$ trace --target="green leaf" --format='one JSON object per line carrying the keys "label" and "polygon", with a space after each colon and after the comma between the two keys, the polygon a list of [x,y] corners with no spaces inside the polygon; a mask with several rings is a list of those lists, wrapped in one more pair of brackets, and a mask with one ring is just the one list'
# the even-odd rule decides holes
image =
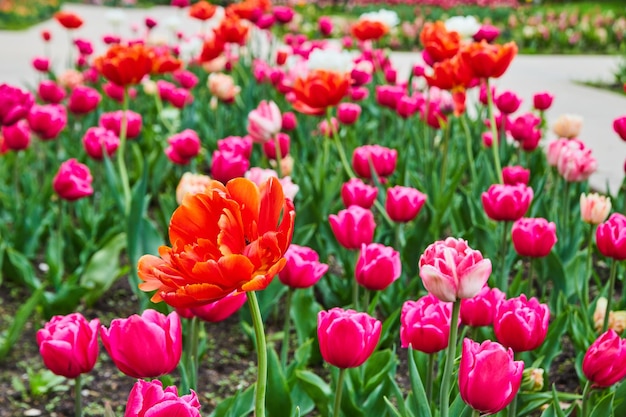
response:
{"label": "green leaf", "polygon": [[615,407],[614,411],[614,415],[621,416],[626,415],[626,383],[621,382],[617,387],[615,391],[614,407]]}
{"label": "green leaf", "polygon": [[317,324],[315,320],[311,320],[311,317],[317,317],[318,312],[323,309],[321,305],[316,302],[311,289],[303,290],[294,291],[291,306],[291,313],[299,344],[316,335]]}
{"label": "green leaf", "polygon": [[5,273],[12,279],[19,279],[31,289],[34,290],[38,289],[42,284],[36,276],[30,261],[21,253],[9,247],[7,247],[5,253],[8,263],[3,264]]}
{"label": "green leaf", "polygon": [[613,401],[615,392],[611,390],[607,390],[608,392],[597,404],[593,409],[589,417],[604,417],[614,415],[613,412]]}
{"label": "green leaf", "polygon": [[472,414],[472,408],[465,403],[462,398],[460,394],[458,394],[455,399],[450,406],[450,416],[461,417],[470,417]]}
{"label": "green leaf", "polygon": [[415,358],[414,355],[418,352],[412,349],[409,349],[409,372],[411,387],[413,394],[413,401],[410,408],[412,408],[417,416],[431,417],[431,411],[423,384],[422,380],[417,369]]}
{"label": "green leaf", "polygon": [[36,290],[22,306],[20,306],[10,327],[0,344],[0,361],[4,359],[10,351],[13,346],[19,339],[26,323],[34,310],[40,302],[44,291],[44,287],[41,287]]}
{"label": "green leaf", "polygon": [[363,392],[367,395],[378,386],[380,386],[386,378],[387,374],[395,374],[395,370],[397,363],[396,354],[389,349],[376,352],[369,358],[365,364],[364,376],[364,380],[366,383]]}
{"label": "green leaf", "polygon": [[85,298],[87,305],[93,305],[111,286],[121,274],[121,270],[119,261],[120,253],[126,246],[126,237],[125,233],[120,233],[113,238],[103,247],[92,255],[87,264],[83,273],[80,278],[80,285],[88,291]]}
{"label": "green leaf", "polygon": [[322,416],[328,416],[330,412],[330,404],[332,400],[332,391],[329,385],[318,376],[312,372],[304,370],[297,370],[296,373],[299,384],[302,388],[313,401],[315,403],[316,407]]}
{"label": "green leaf", "polygon": [[553,321],[549,326],[546,338],[540,349],[537,353],[539,355],[543,355],[544,357],[540,367],[545,369],[549,369],[552,361],[561,351],[561,338],[568,326],[569,314],[565,311]]}
{"label": "green leaf", "polygon": [[255,385],[252,385],[243,392],[239,391],[233,396],[222,401],[210,415],[210,417],[248,417],[254,408],[254,395]]}
{"label": "green leaf", "polygon": [[291,415],[292,404],[289,387],[286,379],[279,359],[274,349],[268,349],[268,374],[267,387],[266,404],[268,416],[273,417],[282,417],[286,415]]}

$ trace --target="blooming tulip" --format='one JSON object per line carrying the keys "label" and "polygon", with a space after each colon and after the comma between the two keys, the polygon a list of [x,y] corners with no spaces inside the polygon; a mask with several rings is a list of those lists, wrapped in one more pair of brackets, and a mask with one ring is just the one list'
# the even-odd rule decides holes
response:
{"label": "blooming tulip", "polygon": [[176,189],[176,200],[179,205],[181,204],[185,195],[190,194],[196,194],[205,190],[210,185],[211,179],[209,176],[200,174],[194,174],[190,172],[186,172],[182,176]]}
{"label": "blooming tulip", "polygon": [[552,129],[557,136],[561,138],[568,138],[570,139],[579,136],[582,125],[583,120],[581,116],[568,114],[562,114],[554,123]]}
{"label": "blooming tulip", "polygon": [[190,318],[197,317],[206,322],[215,323],[223,321],[227,319],[239,310],[247,301],[247,295],[244,291],[243,293],[232,293],[218,300],[201,306],[185,308],[184,307],[176,308],[176,312],[183,317]]}
{"label": "blooming tulip", "polygon": [[165,149],[165,153],[171,161],[175,163],[175,164],[184,165],[188,164],[193,158],[197,156],[201,149],[200,139],[195,131],[191,129],[186,129],[183,131],[174,135],[168,139],[169,146]]}
{"label": "blooming tulip", "polygon": [[502,169],[502,173],[503,179],[504,184],[511,185],[522,184],[527,185],[529,181],[530,177],[530,170],[526,169],[521,166],[507,166]]}
{"label": "blooming tulip", "polygon": [[487,326],[493,324],[496,308],[499,302],[505,299],[506,295],[497,288],[490,288],[485,285],[475,297],[461,300],[460,313],[460,319],[462,323],[471,326]]}
{"label": "blooming tulip", "polygon": [[105,152],[110,157],[113,155],[119,146],[120,141],[113,131],[100,127],[91,127],[86,131],[82,141],[83,142],[83,146],[87,154],[92,158],[96,160],[102,160]]}
{"label": "blooming tulip", "polygon": [[544,111],[550,108],[552,104],[554,97],[553,95],[547,92],[542,92],[540,93],[536,93],[533,97],[533,107],[537,110]]}
{"label": "blooming tulip", "polygon": [[32,65],[37,71],[45,73],[49,71],[50,67],[50,60],[46,57],[35,57],[32,61]]}
{"label": "blooming tulip", "polygon": [[252,152],[253,142],[250,136],[241,137],[237,136],[228,136],[227,138],[221,139],[217,141],[217,149],[220,151],[226,151],[235,153],[240,154],[244,157],[248,159],[250,158]]}
{"label": "blooming tulip", "polygon": [[328,271],[328,265],[319,262],[319,256],[316,251],[308,247],[292,244],[285,253],[285,257],[287,261],[283,270],[279,272],[278,277],[282,283],[292,288],[307,288],[312,286]]}
{"label": "blooming tulip", "polygon": [[515,56],[518,50],[517,46],[513,41],[502,45],[490,44],[483,40],[483,41],[465,45],[460,52],[462,61],[465,61],[477,78],[497,78],[504,74]]}
{"label": "blooming tulip", "polygon": [[[100,126],[113,131],[118,136],[120,137],[122,121],[124,114],[122,110],[101,114],[99,121]],[[127,125],[126,134],[126,139],[132,139],[136,137],[140,134],[142,127],[142,116],[138,113],[128,110],[126,112],[126,121]]]}
{"label": "blooming tulip", "polygon": [[489,278],[492,268],[491,261],[483,258],[480,252],[469,247],[465,240],[450,237],[442,241],[438,241],[428,246],[419,259],[419,273],[426,290],[444,302],[453,302],[460,298],[472,298],[478,294]]}
{"label": "blooming tulip", "polygon": [[[295,97],[295,101],[292,104],[295,110],[308,115],[321,115],[325,114],[327,108],[335,106],[341,101],[348,91],[350,84],[350,78],[347,73],[324,69],[313,69],[304,77],[295,78],[292,91]],[[310,66],[311,60],[308,61]]]}
{"label": "blooming tulip", "polygon": [[243,155],[235,152],[215,150],[212,156],[211,165],[211,176],[217,180],[224,183],[234,178],[243,176],[248,169],[250,164],[249,160]]}
{"label": "blooming tulip", "polygon": [[64,89],[55,82],[51,80],[43,80],[39,85],[37,91],[38,95],[44,102],[54,104],[58,104],[64,99],[66,94]]}
{"label": "blooming tulip", "polygon": [[342,185],[341,192],[341,196],[345,207],[348,207],[352,205],[357,205],[366,209],[370,209],[374,203],[378,192],[378,187],[368,185],[358,178],[353,178]]}
{"label": "blooming tulip", "polygon": [[235,85],[233,78],[229,75],[221,73],[213,73],[209,75],[207,82],[208,87],[212,95],[216,97],[220,100],[226,103],[230,103],[234,101],[235,97],[240,93],[241,89],[239,86]]}
{"label": "blooming tulip", "polygon": [[416,189],[411,187],[395,186],[387,189],[387,196],[385,204],[385,209],[392,221],[399,222],[410,222],[416,217],[427,199],[427,196]]}
{"label": "blooming tulip", "polygon": [[539,143],[542,134],[540,128],[541,119],[531,113],[526,113],[515,118],[509,125],[509,131],[514,140],[519,142],[522,149],[529,152],[535,150]]}
{"label": "blooming tulip", "polygon": [[398,279],[401,273],[401,267],[400,254],[391,247],[388,247],[378,243],[372,243],[368,244],[362,243],[360,254],[355,267],[355,278],[360,285],[368,289],[377,291],[382,290]]}
{"label": "blooming tulip", "polygon": [[583,359],[582,368],[584,374],[593,384],[593,386],[601,388],[612,386],[622,380],[626,375],[626,366],[623,365],[626,360],[626,340],[620,338],[614,330],[610,329],[601,335],[596,340],[588,349]]}
{"label": "blooming tulip", "polygon": [[459,369],[459,390],[463,401],[479,412],[486,414],[494,414],[502,410],[512,401],[519,391],[523,374],[524,361],[514,361],[514,355],[511,349],[507,349],[498,343],[487,340],[481,344],[466,338],[463,342],[463,347]]}
{"label": "blooming tulip", "polygon": [[285,133],[280,132],[275,135],[275,140],[270,140],[263,143],[263,150],[268,159],[272,159],[273,160],[277,158],[276,146],[276,142],[278,142],[281,158],[285,157],[289,154],[290,148],[290,137]]}
{"label": "blooming tulip", "polygon": [[101,95],[93,88],[85,86],[77,86],[71,92],[68,103],[68,109],[75,114],[86,114],[92,112],[97,107],[101,100]]}
{"label": "blooming tulip", "polygon": [[291,7],[285,6],[275,6],[272,11],[274,16],[279,23],[288,23],[294,18],[295,12]]}
{"label": "blooming tulip", "polygon": [[397,85],[380,85],[375,87],[376,100],[379,105],[395,110],[397,106],[398,100],[404,95],[406,90],[404,87]]}
{"label": "blooming tulip", "polygon": [[198,77],[193,73],[187,70],[178,70],[172,73],[173,78],[182,88],[189,89],[193,89],[198,83]]}
{"label": "blooming tulip", "polygon": [[591,148],[586,147],[582,142],[575,140],[569,140],[561,149],[558,158],[557,165],[557,169],[560,175],[568,182],[580,182],[585,181],[597,170],[598,164],[597,160],[593,157]]}
{"label": "blooming tulip", "polygon": [[556,231],[556,226],[553,222],[549,222],[543,218],[520,218],[513,224],[511,234],[513,245],[516,251],[520,256],[533,257],[544,257],[548,255],[555,244],[557,240]]}
{"label": "blooming tulip", "polygon": [[78,162],[77,160],[72,158],[62,163],[57,173],[53,179],[53,188],[58,195],[63,199],[70,201],[74,201],[93,194],[93,189],[91,185],[93,179],[87,166]]}
{"label": "blooming tulip", "polygon": [[64,106],[56,104],[50,104],[48,105],[33,105],[27,119],[30,129],[35,133],[43,140],[50,140],[56,138],[65,127],[67,123],[67,114]]}
{"label": "blooming tulip", "polygon": [[361,106],[357,104],[353,103],[349,103],[340,103],[337,108],[337,118],[342,124],[349,125],[356,123],[361,113]]}
{"label": "blooming tulip", "polygon": [[44,328],[39,330],[36,335],[40,353],[47,368],[57,375],[63,376],[67,378],[77,378],[80,374],[90,372],[95,365],[98,355],[98,328],[100,324],[98,318],[88,321],[79,313],[73,313],[65,316],[55,316],[45,324]]}
{"label": "blooming tulip", "polygon": [[183,109],[187,105],[193,103],[194,98],[192,93],[188,90],[184,88],[175,88],[169,92],[168,99],[169,103],[174,107],[178,109]]}
{"label": "blooming tulip", "polygon": [[318,20],[318,28],[320,32],[323,36],[328,36],[332,33],[333,29],[333,24],[331,18],[328,16],[321,16]]}
{"label": "blooming tulip", "polygon": [[580,196],[580,203],[581,219],[585,222],[594,225],[598,225],[606,220],[611,210],[611,199],[606,196],[602,196],[596,193],[583,194]]}
{"label": "blooming tulip", "polygon": [[30,129],[26,120],[21,120],[10,126],[2,126],[1,129],[2,137],[4,137],[4,145],[9,149],[15,151],[23,150],[28,148],[30,144]]}
{"label": "blooming tulip", "polygon": [[[100,329],[100,336],[104,346],[113,361],[120,371],[129,376],[136,378],[152,378],[167,374],[173,371],[178,364],[182,351],[182,330],[179,316],[174,311],[167,316],[149,308],[140,315],[133,315],[125,319],[114,319],[108,329],[103,325]],[[145,350],[148,345],[155,356],[147,355]]]}
{"label": "blooming tulip", "polygon": [[514,221],[524,216],[528,209],[533,199],[533,189],[523,184],[512,185],[500,184],[492,184],[487,192],[482,192],[482,202],[484,210],[489,218],[496,221]]}
{"label": "blooming tulip", "polygon": [[[372,354],[380,338],[382,327],[381,322],[365,313],[357,312],[353,310],[344,310],[340,308],[334,308],[328,311],[320,311],[318,315],[318,338],[321,354],[325,361],[332,365],[343,369],[357,367],[364,363]],[[351,348],[346,349],[347,345]]]}
{"label": "blooming tulip", "polygon": [[426,61],[429,65],[438,62],[451,58],[459,51],[461,40],[461,35],[455,31],[448,31],[443,21],[426,22],[420,34],[420,40],[424,48]]}
{"label": "blooming tulip", "polygon": [[490,43],[496,39],[500,34],[500,30],[496,27],[492,25],[488,24],[483,24],[477,32],[472,36],[475,42],[480,42],[483,40]]}
{"label": "blooming tulip", "polygon": [[256,109],[252,110],[248,115],[248,126],[247,131],[254,141],[259,143],[263,143],[271,139],[281,130],[282,124],[282,118],[280,110],[275,102],[263,100]]}
{"label": "blooming tulip", "polygon": [[284,112],[282,115],[281,128],[286,131],[290,131],[296,128],[297,124],[296,115],[292,112]]}
{"label": "blooming tulip", "polygon": [[365,145],[356,148],[353,153],[352,160],[352,167],[358,176],[369,179],[373,177],[370,167],[371,162],[378,177],[386,177],[392,174],[395,170],[397,158],[397,150],[388,148],[378,145]]}
{"label": "blooming tulip", "polygon": [[596,243],[599,251],[606,257],[619,261],[626,259],[626,216],[619,213],[613,213],[608,220],[598,225],[596,232]]}
{"label": "blooming tulip", "polygon": [[401,313],[401,326],[400,335],[402,348],[409,348],[430,354],[438,352],[444,349],[448,346],[452,310],[452,305],[440,300],[432,294],[429,294],[416,301],[406,301],[403,305]]}
{"label": "blooming tulip", "polygon": [[339,211],[338,215],[330,215],[329,220],[331,228],[338,242],[344,247],[348,249],[360,249],[363,243],[368,244],[372,242],[375,228],[376,226],[373,214],[370,210],[357,206],[351,206],[346,209]]}
{"label": "blooming tulip", "polygon": [[494,320],[494,332],[498,341],[507,347],[511,348],[516,352],[521,352],[533,350],[539,347],[544,341],[547,333],[550,316],[550,312],[547,304],[542,304],[535,298],[527,299],[526,295],[523,294],[518,297],[502,301],[498,304]]}
{"label": "blooming tulip", "polygon": [[522,101],[514,92],[510,91],[505,91],[498,94],[494,101],[496,106],[501,113],[508,114],[514,113],[519,108]]}
{"label": "blooming tulip", "polygon": [[164,389],[160,380],[154,380],[150,382],[142,380],[138,380],[134,385],[129,395],[126,406],[124,417],[142,417],[146,416],[155,417],[169,417],[173,416],[182,417],[200,417],[199,411],[201,407],[196,394],[192,389],[189,394],[179,397],[176,386],[170,386]]}

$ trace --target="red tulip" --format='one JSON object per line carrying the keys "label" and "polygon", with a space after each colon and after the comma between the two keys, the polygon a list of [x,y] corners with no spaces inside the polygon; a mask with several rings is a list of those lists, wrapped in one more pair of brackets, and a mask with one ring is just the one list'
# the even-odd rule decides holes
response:
{"label": "red tulip", "polygon": [[498,304],[494,320],[494,332],[498,341],[516,352],[522,352],[537,349],[544,341],[547,334],[550,316],[550,312],[547,304],[542,304],[535,298],[527,299],[526,295],[523,294],[518,297],[502,301]]}
{"label": "red tulip", "polygon": [[401,326],[400,335],[402,348],[409,348],[430,354],[438,352],[448,347],[452,307],[451,303],[444,302],[440,300],[432,294],[429,294],[416,301],[406,301],[403,305],[401,313]]}

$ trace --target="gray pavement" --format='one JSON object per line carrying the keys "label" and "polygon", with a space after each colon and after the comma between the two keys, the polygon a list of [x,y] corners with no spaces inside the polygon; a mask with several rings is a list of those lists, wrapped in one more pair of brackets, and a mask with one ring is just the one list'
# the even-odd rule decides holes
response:
{"label": "gray pavement", "polygon": [[[511,89],[523,98],[522,109],[529,109],[532,104],[532,94],[547,90],[556,96],[553,105],[547,114],[549,124],[562,114],[568,113],[583,116],[584,122],[580,138],[591,147],[599,165],[598,172],[591,177],[591,185],[598,190],[605,190],[607,181],[612,192],[617,190],[624,177],[624,163],[626,159],[626,144],[613,132],[612,122],[616,117],[626,115],[626,97],[609,92],[581,85],[581,81],[611,81],[613,72],[619,61],[619,57],[607,56],[521,56],[516,57],[508,71],[495,83],[498,89]],[[147,15],[157,20],[158,24],[151,34],[153,39],[171,39],[177,29],[187,34],[197,33],[201,28],[200,24],[177,10],[167,7],[156,7],[149,9],[124,9],[125,19],[117,25],[111,24],[109,8],[71,4],[64,7],[79,14],[86,23],[72,35],[93,41],[97,52],[102,52],[106,47],[101,41],[102,35],[116,33],[130,37],[132,25],[137,26],[140,34],[145,30],[143,22]],[[36,84],[37,76],[30,63],[33,57],[44,53],[44,46],[39,33],[44,29],[50,30],[53,38],[50,44],[53,58],[53,66],[58,70],[64,67],[69,49],[67,34],[56,21],[51,20],[19,32],[0,31],[0,53],[3,58],[0,67],[0,82],[29,86]],[[408,74],[413,64],[419,61],[419,56],[413,53],[392,53],[392,60],[399,70],[399,74]]]}

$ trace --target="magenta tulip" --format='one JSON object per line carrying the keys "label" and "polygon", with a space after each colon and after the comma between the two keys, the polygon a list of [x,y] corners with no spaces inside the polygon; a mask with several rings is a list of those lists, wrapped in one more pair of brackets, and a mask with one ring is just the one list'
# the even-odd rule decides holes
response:
{"label": "magenta tulip", "polygon": [[170,386],[164,389],[160,380],[154,380],[150,382],[142,380],[138,380],[134,385],[129,395],[126,406],[124,417],[200,417],[200,404],[196,394],[192,389],[190,394],[179,397],[176,386]]}
{"label": "magenta tulip", "polygon": [[475,297],[461,300],[460,313],[460,319],[463,324],[476,327],[483,326],[488,326],[493,324],[497,306],[500,301],[505,299],[506,295],[497,288],[490,288],[485,285]]}
{"label": "magenta tulip", "polygon": [[502,173],[503,179],[504,184],[511,185],[521,184],[528,185],[530,177],[530,170],[526,169],[521,166],[507,166],[502,169]]}
{"label": "magenta tulip", "polygon": [[426,290],[444,302],[450,302],[465,298],[472,298],[478,294],[489,278],[492,268],[491,261],[483,258],[480,252],[469,247],[465,240],[450,237],[442,241],[438,241],[428,246],[420,258],[419,263],[420,272],[419,273]]}
{"label": "magenta tulip", "polygon": [[613,213],[608,220],[598,225],[596,232],[596,242],[598,249],[604,256],[620,261],[626,259],[626,216],[619,213]]}
{"label": "magenta tulip", "polygon": [[249,160],[244,155],[234,152],[215,150],[212,156],[211,169],[211,176],[215,179],[223,183],[225,183],[231,179],[238,177],[242,177],[248,169],[250,164]]}
{"label": "magenta tulip", "polygon": [[172,74],[173,79],[183,88],[189,90],[194,88],[198,84],[199,80],[197,76],[193,73],[187,70],[181,70],[174,71]]}
{"label": "magenta tulip", "polygon": [[533,96],[533,107],[537,110],[544,111],[550,108],[553,102],[554,96],[547,92],[543,92],[537,93]]}
{"label": "magenta tulip", "polygon": [[73,313],[65,316],[54,316],[50,321],[46,323],[43,329],[38,330],[36,337],[40,353],[47,368],[55,374],[69,378],[76,378],[81,374],[90,372],[95,365],[98,355],[98,328],[100,324],[98,318],[88,321],[79,313]]}
{"label": "magenta tulip", "polygon": [[500,30],[496,27],[492,25],[488,24],[483,24],[477,32],[473,36],[474,41],[479,42],[484,40],[490,43],[496,39],[500,34]]}
{"label": "magenta tulip", "polygon": [[338,215],[330,215],[329,220],[331,228],[338,242],[344,247],[348,249],[360,249],[363,243],[367,244],[372,242],[376,225],[374,219],[373,213],[369,210],[358,206],[351,206],[346,209],[339,211]]}
{"label": "magenta tulip", "polygon": [[56,104],[60,103],[64,99],[66,94],[64,89],[55,82],[51,80],[42,80],[38,87],[37,92],[40,99],[47,103]]}
{"label": "magenta tulip", "polygon": [[27,149],[30,144],[30,130],[26,120],[21,120],[10,126],[2,126],[1,129],[2,137],[4,137],[4,146],[11,150],[16,151]]}
{"label": "magenta tulip", "polygon": [[601,335],[591,345],[585,354],[582,364],[582,369],[585,376],[588,380],[592,382],[594,387],[602,388],[609,387],[617,383],[626,377],[626,345],[626,340],[621,338],[612,328]]}
{"label": "magenta tulip", "polygon": [[452,309],[452,304],[441,301],[431,293],[415,301],[406,301],[403,305],[401,313],[401,326],[400,335],[402,348],[409,348],[430,354],[435,353],[447,348],[449,342],[449,338]]}
{"label": "magenta tulip", "polygon": [[[113,131],[119,138],[121,130],[122,119],[124,115],[124,111],[120,110],[118,111],[103,113],[100,117],[99,122],[100,126]],[[140,134],[142,127],[142,116],[138,113],[128,110],[126,112],[126,121],[127,125],[126,134],[126,139],[132,139],[136,137]]]}
{"label": "magenta tulip", "polygon": [[490,219],[497,221],[514,221],[524,216],[528,209],[533,199],[533,189],[522,184],[513,185],[499,184],[492,184],[487,192],[482,192],[482,202],[485,212]]}
{"label": "magenta tulip", "polygon": [[395,170],[397,159],[397,150],[388,148],[378,145],[364,145],[355,149],[353,153],[352,164],[354,170],[358,176],[369,179],[373,177],[370,168],[371,163],[378,177],[386,177],[392,174]]}
{"label": "magenta tulip", "polygon": [[89,169],[86,165],[79,163],[76,159],[72,158],[62,163],[57,173],[53,179],[53,188],[60,198],[70,201],[74,201],[93,194],[93,189],[91,185],[93,179]]}
{"label": "magenta tulip", "polygon": [[412,221],[419,213],[426,201],[427,196],[415,188],[402,186],[395,186],[387,189],[387,196],[385,204],[385,209],[388,215],[393,221],[406,223]]}
{"label": "magenta tulip", "polygon": [[366,244],[362,244],[360,254],[355,267],[355,278],[360,285],[370,290],[378,291],[383,290],[400,277],[402,267],[399,253],[391,247],[385,246],[379,243],[374,243]]}
{"label": "magenta tulip", "polygon": [[502,113],[507,114],[511,114],[518,110],[520,106],[522,101],[514,92],[510,91],[505,91],[500,93],[499,93],[495,99],[495,104],[498,109]]}
{"label": "magenta tulip", "polygon": [[554,246],[557,241],[556,230],[556,226],[553,222],[549,222],[543,218],[520,218],[513,224],[511,232],[512,241],[516,252],[521,256],[536,258],[547,256]]}
{"label": "magenta tulip", "polygon": [[516,352],[530,351],[539,347],[544,341],[547,334],[550,315],[549,307],[545,304],[541,304],[536,298],[527,299],[526,295],[523,294],[518,297],[502,301],[498,304],[494,321],[494,332],[498,341],[505,346],[512,349]]}
{"label": "magenta tulip", "polygon": [[525,151],[531,152],[537,148],[542,135],[540,127],[541,119],[536,116],[532,113],[526,113],[519,116],[512,120],[509,125],[509,131],[512,137],[519,143],[521,148]]}
{"label": "magenta tulip", "polygon": [[217,141],[217,149],[220,151],[230,152],[242,155],[244,158],[249,159],[252,153],[253,142],[250,136],[238,137],[240,136],[228,136],[227,138],[221,139]]}
{"label": "magenta tulip", "polygon": [[223,321],[227,319],[239,310],[247,301],[247,294],[243,292],[241,293],[232,293],[218,300],[201,306],[189,308],[177,308],[176,312],[183,317],[188,318],[197,317],[206,322],[215,323]]}
{"label": "magenta tulip", "polygon": [[[182,330],[179,316],[174,311],[167,316],[154,310],[148,309],[143,312],[141,316],[133,315],[125,319],[114,319],[108,329],[103,325],[100,330],[100,336],[104,346],[113,361],[120,371],[129,376],[136,378],[152,378],[164,375],[173,371],[178,364],[182,351]],[[146,355],[146,347],[150,347],[150,355]]]}
{"label": "magenta tulip", "polygon": [[291,141],[290,137],[285,133],[280,132],[276,134],[275,139],[264,142],[262,146],[265,154],[269,159],[275,160],[277,157],[276,146],[276,142],[278,142],[281,154],[281,158],[283,158],[289,154]]}
{"label": "magenta tulip", "polygon": [[96,160],[102,160],[105,153],[109,158],[113,155],[119,146],[120,141],[113,131],[105,129],[106,128],[96,126],[88,129],[83,137],[82,142],[87,155]]}
{"label": "magenta tulip", "polygon": [[282,130],[289,131],[290,131],[296,128],[297,124],[297,120],[295,114],[292,112],[286,112],[282,114],[281,125]]}
{"label": "magenta tulip", "polygon": [[328,271],[328,265],[319,262],[319,256],[316,251],[308,247],[291,244],[286,252],[284,256],[287,261],[283,270],[279,272],[279,279],[283,284],[293,288],[307,288],[312,286]]}
{"label": "magenta tulip", "polygon": [[519,391],[523,374],[524,361],[514,361],[514,355],[511,349],[507,349],[498,343],[487,340],[481,344],[466,338],[463,342],[463,347],[459,369],[459,391],[464,402],[474,409],[484,414],[494,414],[502,410],[512,401]]}
{"label": "magenta tulip", "polygon": [[30,129],[39,136],[40,139],[45,140],[50,140],[55,139],[66,126],[67,122],[67,114],[64,106],[56,104],[40,105],[35,104],[32,107],[27,119]]}
{"label": "magenta tulip", "polygon": [[353,178],[342,185],[341,192],[341,197],[345,207],[348,207],[352,205],[356,205],[370,210],[376,199],[378,191],[377,187],[368,185],[358,178]]}
{"label": "magenta tulip", "polygon": [[198,135],[193,129],[185,129],[185,130],[168,138],[168,142],[169,146],[165,149],[165,153],[172,162],[176,164],[183,165],[190,163],[192,159],[196,157],[199,153],[201,148],[201,143]]}
{"label": "magenta tulip", "polygon": [[333,29],[333,24],[331,18],[328,16],[321,16],[318,20],[318,28],[320,32],[323,36],[328,36],[332,33]]}
{"label": "magenta tulip", "polygon": [[50,69],[50,60],[46,57],[34,57],[32,61],[32,65],[34,69],[40,72],[47,73]]}
{"label": "magenta tulip", "polygon": [[357,312],[353,310],[344,310],[340,308],[334,308],[328,311],[320,311],[318,315],[318,338],[321,355],[327,363],[342,369],[358,367],[368,359],[374,351],[380,338],[382,327],[381,322],[365,313]]}
{"label": "magenta tulip", "polygon": [[0,125],[4,126],[8,126],[12,125],[21,119],[26,117],[34,103],[34,98],[32,94],[17,87],[12,86],[8,84],[0,84]]}
{"label": "magenta tulip", "polygon": [[101,100],[101,95],[93,88],[85,86],[77,86],[71,92],[68,103],[68,109],[75,114],[86,114],[91,112],[96,109]]}
{"label": "magenta tulip", "polygon": [[351,125],[355,123],[358,119],[361,113],[361,106],[355,103],[344,102],[346,103],[340,103],[337,108],[337,117],[340,123],[347,125]]}

